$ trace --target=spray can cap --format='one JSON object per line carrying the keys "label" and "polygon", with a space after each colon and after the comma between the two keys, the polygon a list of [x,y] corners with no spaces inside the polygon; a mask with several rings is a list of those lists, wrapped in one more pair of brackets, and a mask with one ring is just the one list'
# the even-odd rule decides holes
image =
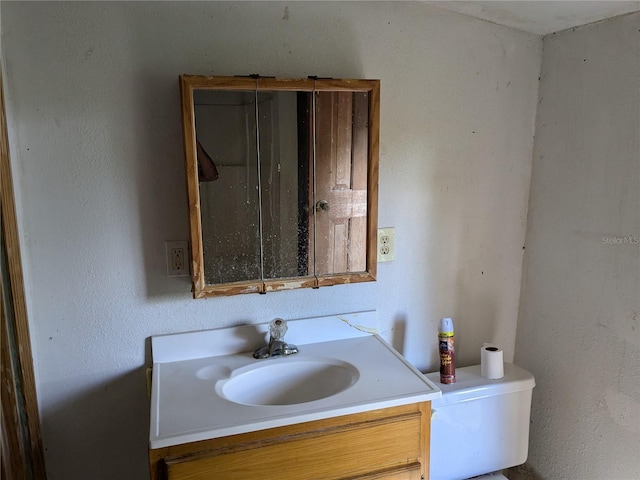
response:
{"label": "spray can cap", "polygon": [[451,332],[452,333],[454,332],[454,328],[452,319],[448,317],[447,317],[440,320],[438,328],[439,332],[447,333]]}

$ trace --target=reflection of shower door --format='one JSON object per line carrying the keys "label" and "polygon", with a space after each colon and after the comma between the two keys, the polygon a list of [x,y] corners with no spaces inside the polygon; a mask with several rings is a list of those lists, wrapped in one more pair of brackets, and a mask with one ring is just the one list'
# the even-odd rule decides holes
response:
{"label": "reflection of shower door", "polygon": [[280,232],[280,170],[278,166],[279,162],[278,128],[277,119],[277,103],[270,92],[265,93],[261,92],[259,96],[258,113],[260,160],[260,178],[262,229],[263,278],[280,278],[280,245],[282,236]]}
{"label": "reflection of shower door", "polygon": [[246,93],[236,103],[196,104],[196,125],[197,137],[204,149],[215,162],[219,175],[218,180],[200,183],[200,197],[206,279],[206,284],[214,284],[260,278],[260,241],[258,223],[257,166],[255,112],[252,94]]}
{"label": "reflection of shower door", "polygon": [[213,284],[253,279],[293,276],[296,271],[295,248],[293,252],[294,262],[283,262],[282,241],[284,230],[281,197],[280,139],[283,135],[278,120],[281,102],[271,93],[260,93],[258,109],[260,156],[260,180],[258,184],[258,172],[256,142],[256,114],[253,93],[246,95],[242,102],[221,104],[196,104],[196,136],[215,163],[219,174],[218,180],[200,183],[200,197],[206,284]]}
{"label": "reflection of shower door", "polygon": [[316,230],[315,263],[316,275],[366,271],[367,200],[368,100],[366,95],[350,92],[316,92],[316,162],[315,182],[316,186],[315,225]]}

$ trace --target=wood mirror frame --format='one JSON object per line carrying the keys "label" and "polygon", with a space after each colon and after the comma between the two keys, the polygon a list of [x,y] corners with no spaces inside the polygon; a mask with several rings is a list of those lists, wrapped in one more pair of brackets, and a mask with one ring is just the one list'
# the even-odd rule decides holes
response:
{"label": "wood mirror frame", "polygon": [[[371,281],[376,280],[377,254],[378,173],[379,163],[379,106],[380,80],[286,79],[253,76],[247,77],[227,77],[188,75],[180,75],[184,145],[189,213],[191,259],[191,271],[194,298],[200,298],[248,293],[265,293],[273,291],[306,288]],[[313,190],[316,180],[316,157],[324,150],[335,150],[334,140],[325,140],[323,136],[317,134],[318,124],[321,120],[316,118],[317,99],[353,92],[353,105],[364,100],[366,117],[361,120],[365,130],[360,129],[359,139],[353,134],[353,142],[359,142],[366,154],[366,179],[360,181],[366,184],[366,192],[359,190],[361,200],[360,209],[364,211],[366,198],[366,216],[358,220],[362,225],[358,242],[364,245],[363,259],[357,262],[357,271],[333,271],[316,267],[316,249],[315,236],[307,233],[312,251],[305,260],[313,263],[312,271],[282,278],[265,278],[262,251],[264,241],[260,222],[260,278],[250,278],[232,281],[209,282],[205,270],[205,255],[200,184],[204,176],[209,180],[217,180],[219,168],[212,160],[208,166],[203,165],[203,157],[211,160],[196,138],[196,109],[194,103],[194,94],[201,90],[227,92],[255,92],[256,123],[258,123],[258,95],[273,92],[289,92],[308,95],[311,107],[308,151],[310,170],[309,189]],[[316,226],[316,217],[327,213],[330,209],[325,200],[317,197],[315,191],[307,195],[309,203],[306,209],[308,215],[313,215],[313,225]],[[258,175],[260,179],[260,142],[258,134],[256,140]],[[354,126],[358,115],[355,110],[352,115]],[[261,200],[258,206],[261,216],[263,206]],[[337,252],[346,257],[348,252]]]}

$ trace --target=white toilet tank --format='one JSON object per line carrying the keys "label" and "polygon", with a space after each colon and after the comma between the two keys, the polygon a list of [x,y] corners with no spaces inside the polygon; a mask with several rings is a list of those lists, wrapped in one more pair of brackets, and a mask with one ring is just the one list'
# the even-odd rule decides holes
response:
{"label": "white toilet tank", "polygon": [[522,464],[526,461],[528,452],[529,426],[532,390],[535,385],[534,376],[516,365],[504,363],[504,378],[493,380],[480,376],[480,365],[456,369],[456,383],[448,385],[439,383],[439,371],[425,375],[442,390],[442,398],[432,401],[430,464],[430,480],[460,480]]}

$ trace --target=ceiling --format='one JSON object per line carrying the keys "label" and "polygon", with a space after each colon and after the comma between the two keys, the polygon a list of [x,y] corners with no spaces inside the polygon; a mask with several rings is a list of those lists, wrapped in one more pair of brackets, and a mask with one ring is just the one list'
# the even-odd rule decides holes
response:
{"label": "ceiling", "polygon": [[576,1],[572,0],[542,1],[528,1],[431,1],[425,2],[447,9],[499,24],[539,35],[544,35],[573,27],[640,10],[640,1]]}

